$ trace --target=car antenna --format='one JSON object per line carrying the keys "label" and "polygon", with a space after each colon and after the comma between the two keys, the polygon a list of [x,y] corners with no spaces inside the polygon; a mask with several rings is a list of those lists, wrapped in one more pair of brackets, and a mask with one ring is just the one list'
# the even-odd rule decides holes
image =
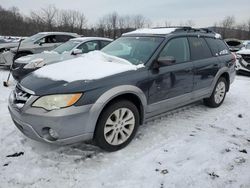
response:
{"label": "car antenna", "polygon": [[[3,82],[4,87],[8,87],[9,86],[9,82],[10,76],[13,66],[15,60],[14,56],[15,57],[14,55],[12,63],[10,67],[9,73],[6,81]],[[17,55],[22,41],[25,39],[21,38],[19,41],[19,42],[15,56],[16,55]]]}

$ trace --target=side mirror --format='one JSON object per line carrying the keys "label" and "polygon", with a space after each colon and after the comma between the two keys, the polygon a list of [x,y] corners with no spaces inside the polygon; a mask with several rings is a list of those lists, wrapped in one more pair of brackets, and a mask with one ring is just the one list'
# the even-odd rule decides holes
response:
{"label": "side mirror", "polygon": [[164,57],[159,57],[157,61],[159,62],[159,65],[164,66],[172,65],[172,64],[176,62],[175,58],[172,56],[166,56]]}
{"label": "side mirror", "polygon": [[43,42],[40,42],[38,43],[40,47],[41,46],[45,43]]}
{"label": "side mirror", "polygon": [[175,63],[176,61],[176,59],[172,56],[166,56],[164,57],[159,57],[155,63],[154,64],[153,68],[158,68],[171,65]]}
{"label": "side mirror", "polygon": [[75,55],[82,54],[82,50],[80,49],[75,49],[72,51],[72,55]]}

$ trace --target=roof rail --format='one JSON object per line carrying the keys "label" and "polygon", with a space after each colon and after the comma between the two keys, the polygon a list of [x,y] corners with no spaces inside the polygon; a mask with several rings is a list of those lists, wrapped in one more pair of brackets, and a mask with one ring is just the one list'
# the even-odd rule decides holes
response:
{"label": "roof rail", "polygon": [[184,29],[185,30],[192,29],[192,27],[188,26],[171,26],[167,27],[154,27],[151,29],[158,29],[171,28]]}
{"label": "roof rail", "polygon": [[215,32],[208,28],[199,28],[185,27],[180,27],[175,30],[177,31],[181,31],[196,32],[211,33],[215,33]]}

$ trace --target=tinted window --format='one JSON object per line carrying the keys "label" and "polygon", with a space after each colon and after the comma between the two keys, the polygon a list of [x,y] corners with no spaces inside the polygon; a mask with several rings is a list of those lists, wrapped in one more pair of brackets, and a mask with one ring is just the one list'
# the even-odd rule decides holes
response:
{"label": "tinted window", "polygon": [[210,50],[206,42],[203,38],[193,37],[189,37],[190,46],[191,56],[192,60],[196,60],[209,58],[212,57],[211,51]]}
{"label": "tinted window", "polygon": [[58,43],[65,42],[66,42],[70,39],[75,38],[73,36],[63,35],[56,35],[56,40]]}
{"label": "tinted window", "polygon": [[100,47],[101,49],[110,43],[112,41],[100,41],[100,45],[102,45]]}
{"label": "tinted window", "polygon": [[229,54],[230,53],[228,48],[226,44],[222,40],[218,39],[210,38],[206,38],[206,40],[210,47],[214,56],[223,55]]}
{"label": "tinted window", "polygon": [[187,38],[176,38],[171,40],[170,40],[164,48],[160,54],[159,57],[162,57],[171,56],[175,58],[177,64],[178,63],[185,62],[190,60],[190,55],[188,42]]}
{"label": "tinted window", "polygon": [[50,36],[45,36],[47,37],[41,38],[39,41],[35,42],[39,44],[40,43],[56,43],[57,42],[56,39],[55,35],[48,35]]}
{"label": "tinted window", "polygon": [[81,49],[83,53],[85,53],[96,50],[99,50],[98,43],[98,41],[88,41],[90,42],[86,42],[77,47],[77,49]]}

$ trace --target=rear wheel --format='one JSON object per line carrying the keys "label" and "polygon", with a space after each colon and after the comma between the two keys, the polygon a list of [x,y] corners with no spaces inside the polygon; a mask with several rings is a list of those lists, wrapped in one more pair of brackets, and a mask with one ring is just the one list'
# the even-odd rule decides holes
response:
{"label": "rear wheel", "polygon": [[215,86],[214,90],[212,94],[209,98],[204,99],[204,104],[210,107],[214,107],[212,108],[218,107],[222,104],[225,98],[226,94],[227,86],[227,82],[225,78],[224,77],[220,77]]}
{"label": "rear wheel", "polygon": [[100,116],[97,125],[94,137],[96,144],[101,148],[107,151],[116,151],[128,145],[135,135],[139,124],[139,113],[137,108],[134,104],[129,101],[125,100],[120,100],[122,101],[117,101],[112,103],[106,108],[104,110]]}

